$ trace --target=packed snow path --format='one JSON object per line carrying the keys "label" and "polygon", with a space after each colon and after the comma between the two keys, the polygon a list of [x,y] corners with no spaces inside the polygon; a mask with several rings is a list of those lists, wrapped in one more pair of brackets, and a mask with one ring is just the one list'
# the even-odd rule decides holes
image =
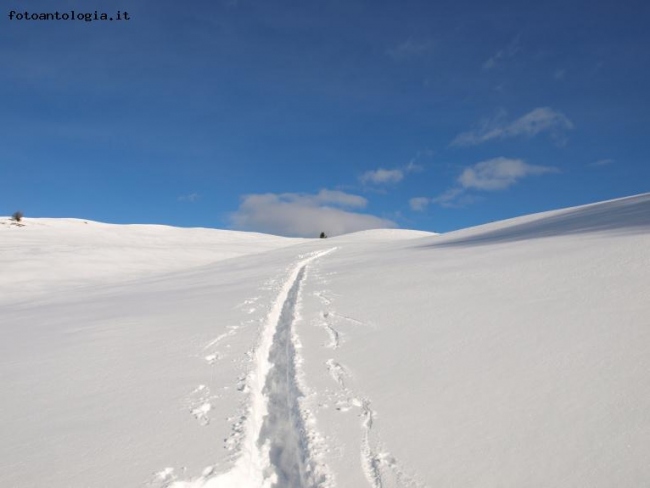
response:
{"label": "packed snow path", "polygon": [[295,309],[301,282],[306,274],[304,265],[295,280],[283,305],[269,357],[272,367],[267,376],[264,392],[268,405],[268,412],[263,424],[258,444],[269,445],[270,462],[277,479],[278,486],[294,488],[318,485],[307,473],[309,466],[309,453],[303,420],[297,398],[302,395],[296,382],[295,363],[295,347],[292,337],[292,325],[295,315]]}
{"label": "packed snow path", "polygon": [[280,488],[317,488],[323,485],[326,478],[322,471],[310,457],[304,419],[298,401],[301,394],[296,378],[296,347],[292,328],[294,323],[301,285],[309,263],[337,249],[333,248],[312,255],[299,261],[292,269],[270,311],[254,356],[254,366],[247,379],[247,389],[251,392],[244,438],[239,458],[232,470],[209,480],[199,480],[194,483],[174,483],[172,487],[241,488],[259,487]]}
{"label": "packed snow path", "polygon": [[[266,365],[265,384],[261,394],[266,404],[266,411],[257,442],[258,448],[268,451],[269,461],[264,478],[274,480],[274,486],[290,488],[317,487],[323,481],[322,477],[315,474],[313,463],[310,459],[305,427],[298,400],[301,395],[296,379],[295,346],[292,327],[294,322],[301,284],[305,276],[307,265],[312,261],[335,250],[331,249],[316,254],[298,263],[291,274],[275,304],[267,326],[268,333],[273,332],[273,338],[269,349],[268,358],[270,365]],[[276,321],[276,313],[279,308],[280,314]]]}

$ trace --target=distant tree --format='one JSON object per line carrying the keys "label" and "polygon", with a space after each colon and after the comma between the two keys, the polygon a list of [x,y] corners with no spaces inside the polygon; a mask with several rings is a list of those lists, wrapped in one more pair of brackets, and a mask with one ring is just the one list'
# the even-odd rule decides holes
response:
{"label": "distant tree", "polygon": [[21,211],[17,211],[16,212],[15,211],[10,219],[16,222],[20,222],[21,221],[23,217],[23,213]]}
{"label": "distant tree", "polygon": [[321,240],[323,238],[327,238],[326,234],[323,232],[321,232],[320,236]]}

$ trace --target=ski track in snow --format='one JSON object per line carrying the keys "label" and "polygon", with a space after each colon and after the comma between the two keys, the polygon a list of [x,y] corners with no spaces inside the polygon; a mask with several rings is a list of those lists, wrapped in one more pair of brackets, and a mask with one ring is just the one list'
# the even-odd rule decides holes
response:
{"label": "ski track in snow", "polygon": [[292,488],[313,487],[321,485],[324,479],[314,476],[311,472],[308,441],[305,435],[305,427],[298,400],[302,395],[297,384],[295,368],[295,345],[291,335],[299,289],[305,273],[305,265],[300,270],[284,303],[270,352],[269,360],[273,366],[267,375],[265,387],[263,391],[268,403],[268,413],[264,419],[258,443],[264,445],[269,452],[270,458],[269,474],[275,478],[275,486],[283,488]]}
{"label": "ski track in snow", "polygon": [[[212,470],[207,468],[199,479],[188,482],[179,481],[168,485],[173,488],[324,488],[329,486],[325,469],[311,456],[309,442],[315,435],[306,428],[306,416],[301,410],[298,398],[302,397],[296,376],[296,341],[293,335],[293,324],[295,320],[301,285],[309,263],[336,250],[332,249],[315,253],[308,257],[300,256],[301,260],[292,268],[272,306],[263,328],[258,346],[252,355],[253,367],[243,383],[249,394],[249,403],[247,413],[234,428],[242,433],[238,456],[231,471],[214,476]],[[207,345],[205,349],[213,347],[226,337],[235,333],[237,329],[232,329]],[[167,482],[172,480],[172,468],[167,468],[161,472]],[[203,404],[198,407],[196,415],[209,411],[209,406]]]}
{"label": "ski track in snow", "polygon": [[[353,408],[359,408],[361,420],[361,436],[360,459],[362,471],[370,488],[425,488],[424,484],[405,472],[394,457],[384,450],[379,442],[373,440],[373,425],[376,414],[372,408],[370,400],[356,394],[348,384],[347,379],[351,376],[347,367],[333,358],[329,358],[325,363],[328,372],[339,388],[339,399],[335,402],[335,406],[338,411],[344,413],[349,411]],[[328,309],[320,312],[320,324],[327,332],[330,337],[330,343],[324,346],[335,351],[340,345],[340,333],[332,324],[333,319],[343,320],[354,326],[375,327],[355,318],[333,312],[329,308],[333,304],[333,300],[327,298],[320,292],[314,293]]]}
{"label": "ski track in snow", "polygon": [[[166,468],[155,475],[165,488],[332,488],[333,482],[327,470],[312,454],[311,446],[320,437],[308,427],[313,419],[310,413],[301,410],[300,399],[303,395],[297,377],[298,345],[293,329],[300,300],[300,292],[309,263],[337,249],[333,248],[304,257],[290,269],[288,278],[282,281],[273,280],[265,286],[280,288],[263,325],[258,346],[248,354],[253,364],[248,374],[238,379],[237,389],[248,393],[248,401],[243,413],[228,419],[232,423],[232,433],[226,441],[226,447],[236,453],[232,470],[216,475],[213,467],[207,467],[199,478],[192,481],[179,481],[172,468]],[[370,488],[425,488],[423,484],[404,472],[394,458],[374,439],[373,426],[376,414],[369,399],[356,394],[348,385],[350,374],[346,366],[332,358],[326,361],[326,368],[338,387],[341,397],[336,403],[336,409],[343,413],[359,408],[361,438],[360,455],[360,468]],[[341,332],[335,327],[335,323],[374,328],[372,324],[332,311],[333,300],[321,292],[314,293],[328,309],[320,312],[320,326],[326,330],[330,341],[323,346],[336,351],[341,346]],[[210,423],[211,397],[208,388],[200,384],[190,395],[190,412],[202,426]],[[211,353],[203,357],[210,365],[221,359],[221,354],[215,348],[236,334],[241,326],[229,326],[227,331],[208,343],[203,350]],[[237,306],[250,314],[254,312],[258,296]]]}

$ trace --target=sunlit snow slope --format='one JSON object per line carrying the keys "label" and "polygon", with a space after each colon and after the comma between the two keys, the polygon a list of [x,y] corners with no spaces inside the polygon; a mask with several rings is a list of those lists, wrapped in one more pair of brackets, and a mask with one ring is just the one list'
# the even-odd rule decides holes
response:
{"label": "sunlit snow slope", "polygon": [[[31,233],[31,253],[19,245],[29,228],[0,229],[4,289],[17,277],[20,292],[3,296],[0,344],[1,417],[0,426],[0,487],[85,487],[170,486],[175,488],[262,487],[510,487],[645,487],[650,472],[650,193],[633,197],[509,220],[443,235],[394,230],[369,231],[322,240],[262,242],[269,236],[252,235],[240,244],[265,251],[222,260],[190,261],[176,268],[148,266],[106,278],[111,262],[80,229],[75,240],[58,241],[54,231],[41,240]],[[75,269],[47,273],[63,245],[71,256],[86,248],[83,276]],[[175,249],[187,254],[191,230],[174,229],[174,241],[156,241],[173,262]],[[119,260],[137,263],[143,254],[131,237]],[[112,239],[127,239],[128,227],[113,226]],[[52,228],[69,223],[52,220]]]}
{"label": "sunlit snow slope", "polygon": [[24,298],[64,288],[92,284],[121,282],[127,279],[185,269],[233,257],[265,251],[306,241],[261,234],[200,228],[180,228],[158,225],[118,225],[75,219],[23,218],[21,222],[14,222],[6,216],[0,219],[0,300]]}

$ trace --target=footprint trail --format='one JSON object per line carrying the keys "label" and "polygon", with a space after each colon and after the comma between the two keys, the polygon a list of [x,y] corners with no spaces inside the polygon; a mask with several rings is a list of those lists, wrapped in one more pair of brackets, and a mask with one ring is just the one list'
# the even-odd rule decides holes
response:
{"label": "footprint trail", "polygon": [[[308,266],[311,262],[328,254],[337,248],[332,248],[302,258],[291,270],[270,310],[263,327],[258,345],[252,356],[253,366],[245,380],[246,390],[249,394],[249,405],[242,425],[243,435],[237,460],[231,470],[207,479],[203,476],[193,482],[175,482],[169,486],[174,488],[327,488],[326,469],[310,456],[308,429],[299,404],[301,395],[296,376],[296,345],[293,332],[293,326],[300,297],[300,289]],[[213,346],[224,338],[220,337],[208,346]]]}

